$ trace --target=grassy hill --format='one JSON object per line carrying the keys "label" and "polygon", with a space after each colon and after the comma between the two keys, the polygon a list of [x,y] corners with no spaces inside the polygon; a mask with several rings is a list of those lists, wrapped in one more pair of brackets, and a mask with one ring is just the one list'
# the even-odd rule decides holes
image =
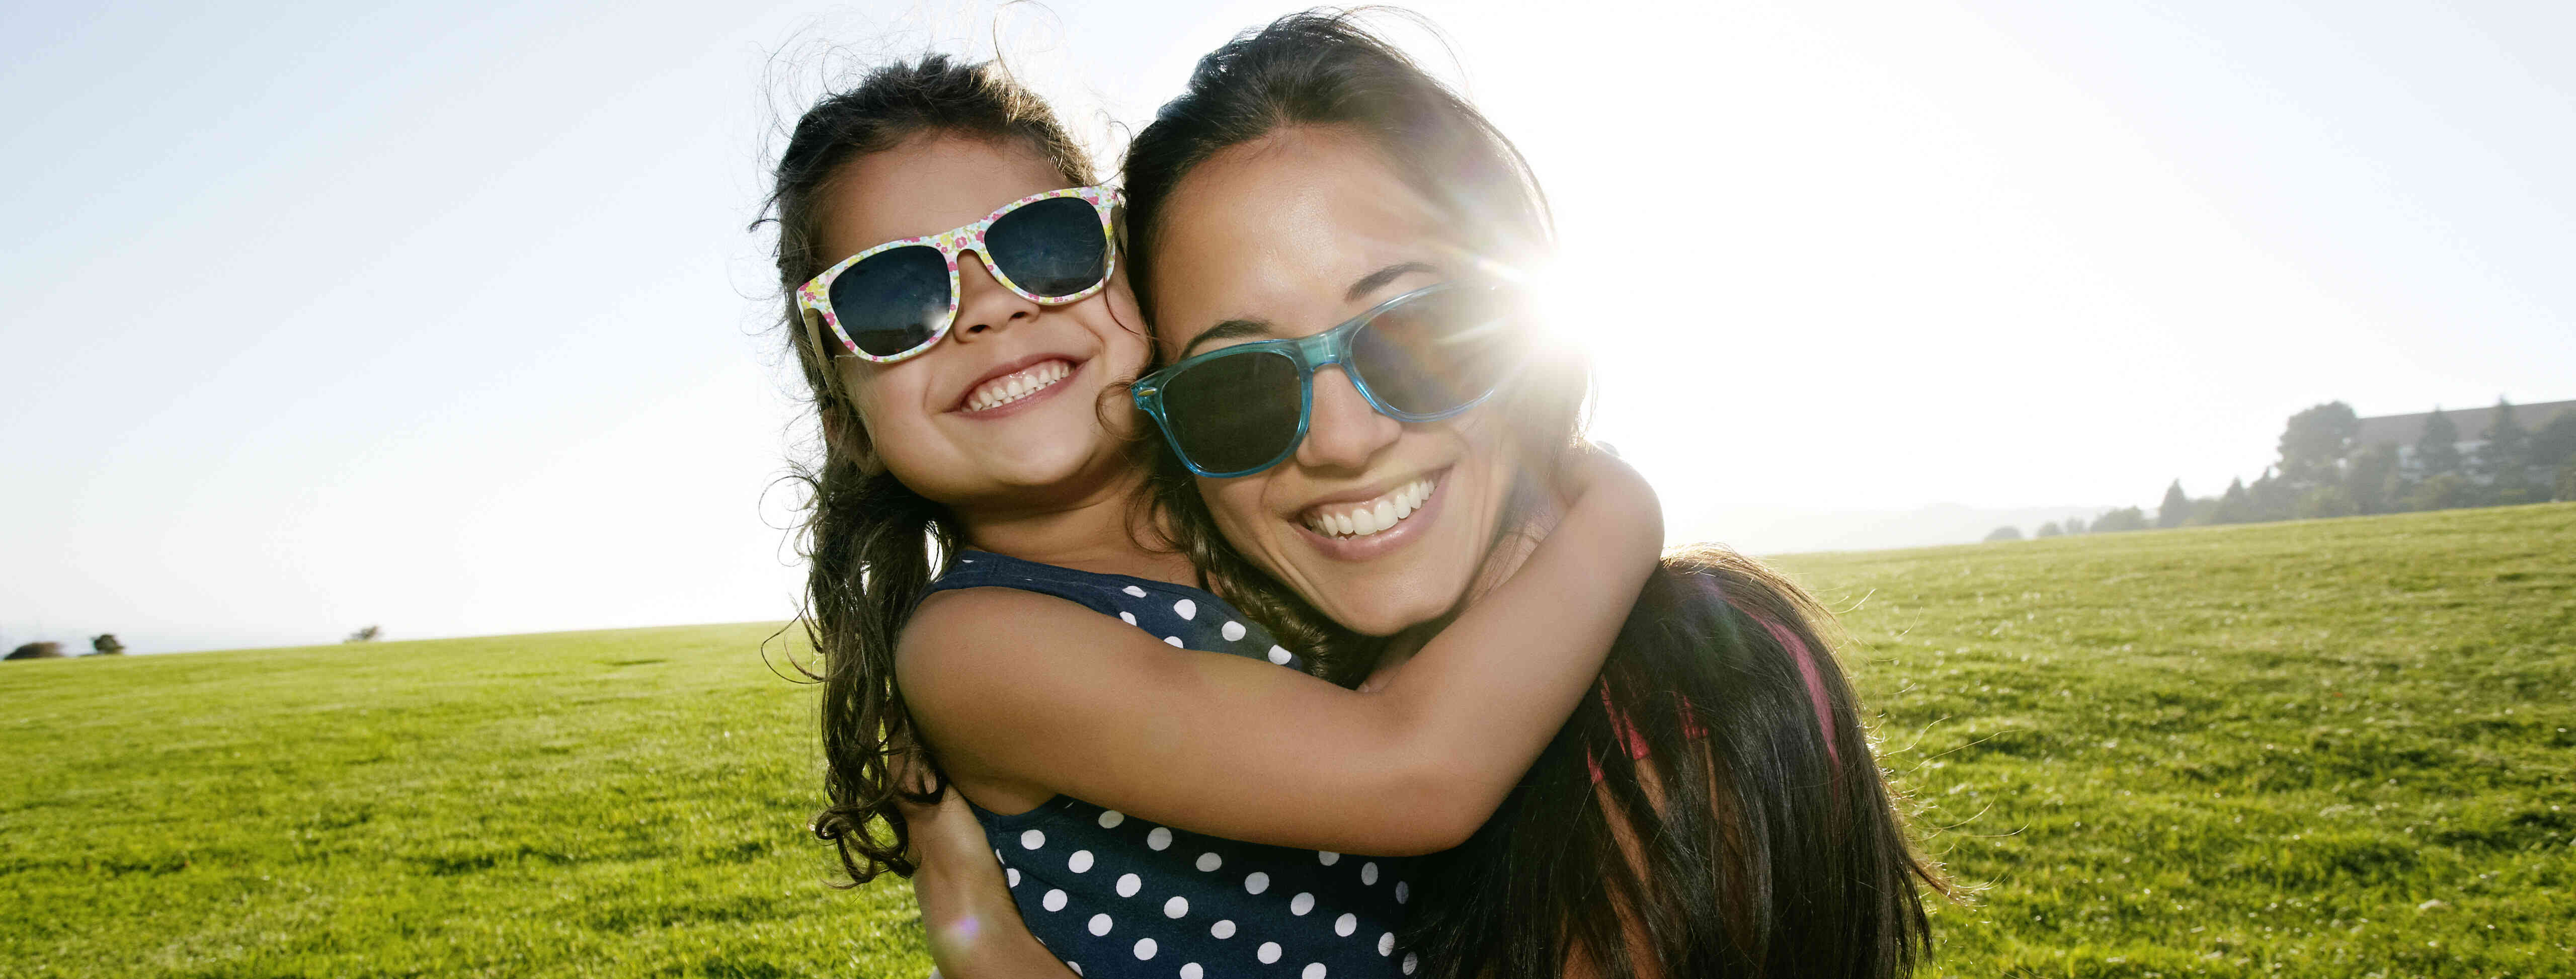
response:
{"label": "grassy hill", "polygon": [[1888,764],[1914,796],[1933,845],[1976,898],[1939,916],[1942,974],[1965,976],[2565,976],[2576,968],[2576,585],[2576,505],[2561,504],[2326,521],[2133,533],[1895,552],[1798,556],[1781,562],[1830,597],[1859,644],[1852,663],[1881,719]]}
{"label": "grassy hill", "polygon": [[[1939,913],[1942,976],[2542,976],[2576,969],[2576,504],[1782,559],[1846,613],[1852,667],[1882,718],[1886,760],[1919,807],[1930,845],[1974,895]],[[774,675],[758,651],[769,626],[706,627],[5,664],[0,673],[0,954],[6,975],[305,976],[449,975],[920,976],[929,967],[903,884],[834,892],[828,855],[802,831],[816,796],[809,690]]]}
{"label": "grassy hill", "polygon": [[771,674],[757,648],[775,627],[745,625],[13,663],[0,684],[0,895],[13,919],[0,933],[0,974],[231,976],[572,975],[758,977],[822,974],[919,976],[928,969],[906,886],[831,891],[826,856],[803,830],[819,786],[809,690]]}

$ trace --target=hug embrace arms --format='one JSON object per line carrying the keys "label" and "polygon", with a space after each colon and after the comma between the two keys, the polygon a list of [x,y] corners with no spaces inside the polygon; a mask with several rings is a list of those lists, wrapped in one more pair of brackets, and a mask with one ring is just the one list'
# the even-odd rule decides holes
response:
{"label": "hug embrace arms", "polygon": [[[1075,206],[1053,206],[1054,255],[1101,254],[1053,287],[1004,242],[1014,212],[1095,184],[1045,108],[990,71],[933,60],[887,69],[807,113],[778,168],[781,283],[819,288],[841,322],[790,311],[829,450],[816,480],[811,627],[825,662],[824,731],[832,806],[816,823],[857,879],[913,870],[942,970],[951,976],[1088,975],[1317,974],[1255,932],[1347,939],[1330,975],[1899,975],[1919,954],[1924,928],[1914,861],[1811,601],[1756,563],[1711,550],[1662,563],[1652,495],[1623,466],[1576,452],[1581,378],[1544,357],[1490,383],[1454,354],[1492,351],[1427,296],[1483,295],[1493,270],[1527,267],[1548,239],[1544,202],[1515,151],[1470,107],[1344,18],[1296,15],[1220,48],[1130,149],[1126,253],[1079,242]],[[1343,887],[1391,890],[1405,920],[1359,930],[1326,886],[1263,897],[1264,918],[1206,920],[1215,895],[1183,900],[1184,879],[1262,864],[1340,867]],[[1159,404],[1170,451],[1142,460],[1139,417],[1103,407],[1156,361],[1185,367],[1226,363],[1246,398]],[[923,320],[852,337],[841,291],[816,277],[871,250],[910,258],[910,279]],[[1002,837],[1011,820],[1074,808],[1129,849],[1074,852]],[[1260,659],[1196,651],[1123,594],[1224,629],[1188,642],[1218,650],[1267,627],[1285,646]],[[1192,418],[1286,441],[1210,467],[1224,443],[1183,437]],[[1051,567],[1018,585],[965,572],[1014,560]],[[1206,853],[1144,883],[1177,836]],[[1251,871],[1228,900],[1262,897],[1270,873]],[[891,764],[908,758],[928,792],[906,792]],[[1432,853],[1416,862],[1340,857]]]}

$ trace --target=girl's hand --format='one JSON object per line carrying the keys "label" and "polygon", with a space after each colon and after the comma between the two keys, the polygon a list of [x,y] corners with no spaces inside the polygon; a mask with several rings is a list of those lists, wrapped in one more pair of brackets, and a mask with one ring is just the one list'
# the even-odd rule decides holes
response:
{"label": "girl's hand", "polygon": [[1651,538],[1661,541],[1662,517],[1659,500],[1651,487],[1638,472],[1604,444],[1587,442],[1572,447],[1559,462],[1555,474],[1556,486],[1569,508],[1583,503],[1595,493],[1604,494],[1598,502],[1606,504],[1616,513],[1650,521]]}

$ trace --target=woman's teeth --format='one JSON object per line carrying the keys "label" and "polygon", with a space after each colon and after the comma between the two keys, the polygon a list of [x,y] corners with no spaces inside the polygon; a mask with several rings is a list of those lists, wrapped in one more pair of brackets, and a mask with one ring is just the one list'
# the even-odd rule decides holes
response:
{"label": "woman's teeth", "polygon": [[966,400],[966,410],[982,411],[1008,404],[1042,391],[1065,378],[1072,372],[1074,366],[1065,361],[1053,360],[989,381],[972,391]]}
{"label": "woman's teeth", "polygon": [[1304,521],[1310,529],[1326,536],[1345,538],[1368,536],[1388,530],[1421,509],[1437,485],[1433,480],[1424,477],[1383,496],[1347,509],[1326,510],[1319,508],[1308,513]]}

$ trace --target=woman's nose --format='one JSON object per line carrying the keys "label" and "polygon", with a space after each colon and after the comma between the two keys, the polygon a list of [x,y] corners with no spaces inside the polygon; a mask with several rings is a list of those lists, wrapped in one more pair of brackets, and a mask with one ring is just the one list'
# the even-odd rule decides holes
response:
{"label": "woman's nose", "polygon": [[990,273],[980,255],[969,252],[959,254],[958,271],[960,295],[956,321],[952,325],[949,339],[955,342],[971,342],[984,332],[1035,318],[1043,308],[1004,286]]}
{"label": "woman's nose", "polygon": [[1313,402],[1307,435],[1295,454],[1299,464],[1314,468],[1365,470],[1373,458],[1402,434],[1402,422],[1374,411],[1337,365],[1316,372],[1313,382]]}

